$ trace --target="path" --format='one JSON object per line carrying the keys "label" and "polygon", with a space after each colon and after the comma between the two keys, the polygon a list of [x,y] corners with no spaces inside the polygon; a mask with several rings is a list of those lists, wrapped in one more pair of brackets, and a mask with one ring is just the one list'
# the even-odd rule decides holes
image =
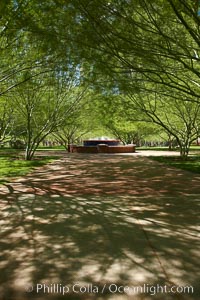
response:
{"label": "path", "polygon": [[[11,183],[0,187],[0,219],[1,233],[0,294],[4,300],[43,299],[99,299],[120,300],[133,299],[158,300],[184,299],[188,300],[199,299],[200,291],[199,281],[200,275],[199,215],[200,197],[200,176],[184,171],[168,167],[141,156],[79,155],[66,156],[54,162],[33,172],[26,177],[17,179]],[[148,288],[159,285],[193,286],[194,293],[181,293],[176,295],[168,293],[158,293],[153,296],[153,287],[150,292]],[[144,294],[136,294],[131,287],[145,286]],[[56,297],[44,287],[40,283],[45,283],[55,291]],[[130,287],[121,294],[122,288],[115,292],[115,285]],[[68,289],[65,296],[60,295],[63,284]],[[28,293],[24,291],[28,286],[33,286],[34,290]],[[42,289],[37,292],[37,287]]]}

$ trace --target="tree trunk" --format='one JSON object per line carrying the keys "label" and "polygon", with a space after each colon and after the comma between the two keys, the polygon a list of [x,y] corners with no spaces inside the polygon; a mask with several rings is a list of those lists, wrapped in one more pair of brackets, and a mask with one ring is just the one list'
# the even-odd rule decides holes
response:
{"label": "tree trunk", "polygon": [[25,160],[32,160],[33,155],[31,150],[29,148],[28,150],[28,146],[25,151]]}
{"label": "tree trunk", "polygon": [[28,161],[32,160],[33,157],[36,149],[34,146],[34,148],[30,145],[29,144],[26,146],[25,155],[25,160],[30,160]]}
{"label": "tree trunk", "polygon": [[189,153],[189,149],[190,145],[189,143],[185,143],[178,146],[180,146],[180,155],[185,161],[187,158]]}
{"label": "tree trunk", "polygon": [[67,150],[69,154],[71,151],[71,141],[69,137],[67,140]]}

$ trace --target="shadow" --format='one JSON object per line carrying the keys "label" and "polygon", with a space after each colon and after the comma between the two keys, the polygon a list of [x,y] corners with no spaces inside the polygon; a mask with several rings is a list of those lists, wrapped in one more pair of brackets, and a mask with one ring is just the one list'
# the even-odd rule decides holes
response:
{"label": "shadow", "polygon": [[[175,170],[176,176],[167,168],[146,159],[114,156],[103,156],[99,158],[92,156],[75,156],[67,157],[34,172],[25,178],[21,178],[10,184],[6,184],[1,190],[0,214],[1,242],[0,267],[0,294],[2,300],[51,299],[137,299],[165,299],[199,299],[200,291],[199,283],[200,271],[199,213],[200,205],[198,190],[195,185],[199,179],[193,175],[188,179],[196,183],[191,187],[182,185],[189,173]],[[166,286],[192,286],[194,290],[187,293],[164,293],[160,290],[154,295],[153,290],[147,290],[152,286]],[[147,287],[137,294],[132,287],[143,286]],[[66,294],[62,295],[62,287],[66,287]],[[127,287],[131,288],[124,291],[121,287]],[[179,172],[183,172],[182,177],[178,177]],[[162,180],[165,173],[167,180]],[[139,192],[143,185],[144,189]],[[30,292],[25,291],[30,288]]]}

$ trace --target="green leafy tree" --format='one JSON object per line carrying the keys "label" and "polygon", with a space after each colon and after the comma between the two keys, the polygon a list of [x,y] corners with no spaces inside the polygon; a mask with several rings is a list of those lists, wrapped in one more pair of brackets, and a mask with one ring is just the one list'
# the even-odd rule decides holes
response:
{"label": "green leafy tree", "polygon": [[[188,145],[193,138],[196,126],[188,125],[190,117],[195,115],[196,107],[199,103],[199,80],[200,76],[199,59],[199,48],[200,44],[199,27],[200,20],[197,15],[197,3],[191,0],[169,0],[165,1],[159,0],[148,1],[144,0],[105,1],[101,0],[88,1],[84,0],[65,1],[59,0],[41,1],[37,0],[29,1],[3,1],[1,7],[3,12],[1,20],[2,66],[1,83],[3,94],[19,84],[30,79],[27,75],[27,69],[36,69],[40,72],[58,69],[68,70],[69,66],[79,66],[80,76],[84,68],[84,80],[90,83],[92,87],[99,87],[105,95],[109,88],[112,94],[117,92],[123,96],[130,95],[133,100],[135,94],[141,94],[137,98],[140,103],[140,109],[144,103],[143,98],[152,99],[156,94],[156,113],[161,117],[160,110],[167,111],[170,106],[172,111],[177,111],[177,103],[184,108],[182,113],[187,121],[185,123],[189,135],[186,142],[185,138],[176,137],[177,142]],[[146,113],[146,120],[161,124],[153,115],[154,111],[149,115],[149,107],[138,110],[144,119]],[[173,113],[169,113],[168,117],[161,115],[166,124],[167,117],[172,125],[175,117],[175,123],[179,124]],[[186,108],[189,102],[193,103],[190,115]],[[15,50],[17,55],[11,60]],[[28,74],[40,75],[35,72]],[[150,102],[145,102],[145,107]],[[39,68],[43,64],[44,68]]]}
{"label": "green leafy tree", "polygon": [[0,102],[0,143],[2,143],[2,144],[10,140],[10,136],[13,128],[14,119],[13,116],[14,108],[7,102],[5,98],[1,97]]}
{"label": "green leafy tree", "polygon": [[71,150],[71,145],[75,144],[79,144],[82,140],[85,137],[89,134],[92,134],[94,127],[93,116],[92,112],[89,107],[88,103],[91,99],[93,97],[93,93],[90,92],[90,91],[86,91],[88,92],[84,93],[83,97],[76,106],[75,108],[69,117],[65,119],[65,120],[62,125],[62,126],[57,127],[56,131],[53,134],[57,141],[63,145],[69,153]]}
{"label": "green leafy tree", "polygon": [[33,157],[35,152],[39,145],[48,135],[57,130],[58,127],[65,123],[66,118],[69,118],[84,95],[85,89],[82,89],[76,86],[76,78],[55,78],[51,73],[52,77],[37,77],[33,80],[29,80],[22,88],[15,89],[15,93],[10,93],[8,100],[13,102],[16,108],[15,119],[15,130],[14,132],[15,136],[23,137],[26,146],[25,157],[26,160],[31,160]]}
{"label": "green leafy tree", "polygon": [[169,0],[164,2],[160,0],[148,1],[105,1],[97,0],[93,1],[88,4],[85,0],[74,1],[82,14],[81,24],[84,41],[93,50],[94,56],[94,66],[113,76],[119,81],[129,87],[132,87],[132,81],[128,82],[130,78],[137,81],[150,82],[156,84],[156,93],[159,89],[163,94],[166,88],[170,91],[174,90],[184,94],[191,101],[197,101],[199,97],[199,90],[198,86],[199,78],[199,20],[196,13],[196,6],[193,1],[181,1]]}
{"label": "green leafy tree", "polygon": [[143,115],[144,120],[153,122],[163,129],[171,139],[173,137],[176,141],[180,149],[180,154],[183,158],[187,157],[191,143],[197,139],[200,133],[199,131],[200,121],[199,113],[200,109],[200,104],[185,100],[180,98],[179,100],[171,99],[167,99],[159,94],[154,94],[154,97],[150,94],[144,93],[143,94],[139,93],[140,94],[133,94],[129,95],[131,102],[130,106],[134,111],[138,111],[138,114]]}
{"label": "green leafy tree", "polygon": [[96,109],[95,117],[98,121],[101,127],[106,129],[105,130],[113,136],[118,139],[124,144],[129,144],[133,143],[141,146],[142,141],[150,135],[156,132],[158,132],[158,128],[152,122],[146,123],[141,116],[141,112],[138,116],[138,111],[133,109],[130,102],[120,95],[113,95],[111,94],[106,96],[99,95],[93,103],[91,103],[91,107],[95,105],[95,109],[91,109],[94,113]]}
{"label": "green leafy tree", "polygon": [[[40,68],[41,73],[41,64],[43,67],[43,72],[47,65],[47,58],[46,53],[42,52],[41,43],[37,42],[37,45],[30,32],[26,32],[23,27],[19,22],[19,18],[22,18],[23,12],[27,5],[27,1],[1,1],[0,10],[0,96],[5,94],[11,90],[29,79],[27,75],[27,70],[38,69]],[[33,75],[36,76],[37,72]]]}

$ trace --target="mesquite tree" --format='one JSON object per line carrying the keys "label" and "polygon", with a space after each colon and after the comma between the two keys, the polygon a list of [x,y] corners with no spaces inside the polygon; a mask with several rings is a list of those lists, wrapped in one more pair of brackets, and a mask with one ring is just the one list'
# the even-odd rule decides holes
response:
{"label": "mesquite tree", "polygon": [[39,145],[48,135],[57,130],[57,128],[63,125],[67,118],[71,116],[83,97],[86,89],[76,85],[75,79],[67,77],[67,78],[62,77],[57,79],[44,76],[33,80],[29,80],[22,88],[16,89],[14,93],[10,93],[8,101],[12,101],[15,108],[15,135],[24,139],[26,149],[25,152],[25,159],[30,161],[33,157],[35,152]]}

